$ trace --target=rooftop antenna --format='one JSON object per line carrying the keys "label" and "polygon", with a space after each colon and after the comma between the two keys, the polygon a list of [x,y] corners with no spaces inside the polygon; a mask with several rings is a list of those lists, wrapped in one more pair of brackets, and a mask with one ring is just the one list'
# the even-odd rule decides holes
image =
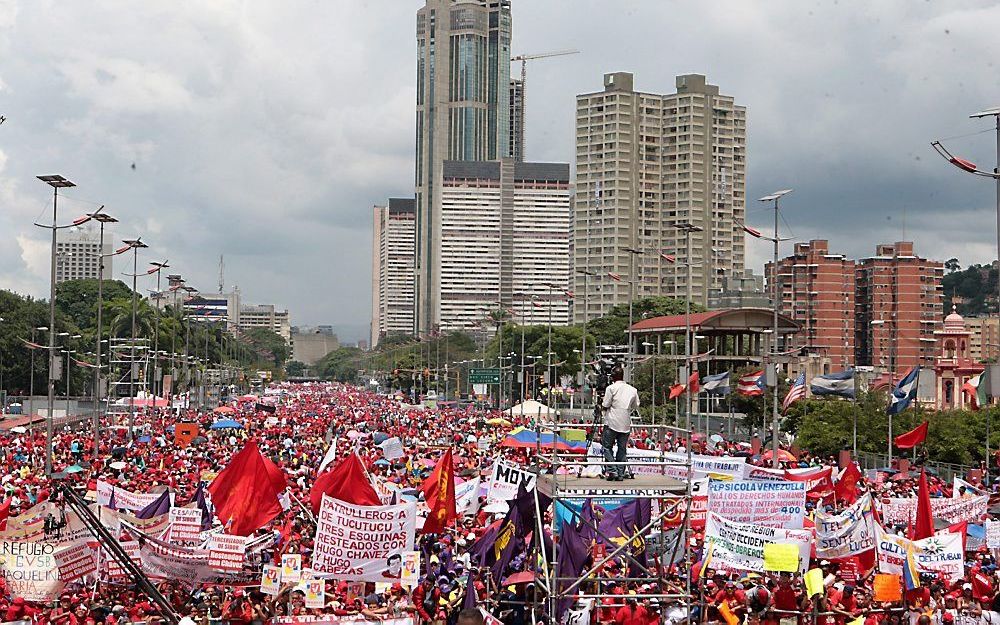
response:
{"label": "rooftop antenna", "polygon": [[220,294],[224,292],[224,256],[220,254],[219,267],[219,281],[218,283],[219,289],[218,291]]}

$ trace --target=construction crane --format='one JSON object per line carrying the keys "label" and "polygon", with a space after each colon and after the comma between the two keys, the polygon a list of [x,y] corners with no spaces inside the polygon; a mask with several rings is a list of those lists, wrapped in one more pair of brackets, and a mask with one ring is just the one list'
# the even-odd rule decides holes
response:
{"label": "construction crane", "polygon": [[568,55],[577,54],[581,51],[575,50],[562,50],[543,53],[519,55],[512,57],[511,62],[520,61],[521,65],[520,78],[521,102],[520,108],[521,112],[520,127],[516,132],[519,140],[519,144],[522,151],[521,160],[523,159],[525,129],[526,105],[526,61]]}

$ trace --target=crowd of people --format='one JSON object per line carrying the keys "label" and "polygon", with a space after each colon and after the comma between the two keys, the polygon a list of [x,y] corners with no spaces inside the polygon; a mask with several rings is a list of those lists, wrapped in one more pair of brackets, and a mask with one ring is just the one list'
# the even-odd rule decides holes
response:
{"label": "crowd of people", "polygon": [[[303,589],[289,583],[276,595],[262,593],[257,582],[194,584],[182,579],[152,579],[175,613],[197,624],[269,622],[277,618],[307,617],[369,621],[471,625],[492,618],[509,625],[551,621],[554,606],[564,622],[633,625],[690,622],[850,625],[885,625],[1000,624],[1000,579],[994,554],[982,543],[966,553],[965,574],[955,581],[929,575],[897,601],[876,601],[873,592],[874,566],[863,558],[851,562],[821,561],[823,592],[808,593],[802,573],[716,570],[706,558],[703,528],[691,527],[679,534],[689,549],[650,545],[641,576],[627,557],[615,557],[557,601],[545,592],[545,568],[554,566],[561,548],[560,531],[551,532],[558,505],[544,510],[543,537],[528,530],[523,549],[499,566],[484,564],[483,553],[492,550],[498,528],[516,502],[498,506],[479,491],[476,504],[441,533],[417,534],[417,548],[423,555],[419,580],[413,587],[326,579],[325,607],[306,607]],[[447,449],[451,449],[456,479],[486,478],[498,459],[524,467],[533,464],[533,448],[503,445],[504,438],[514,427],[531,427],[533,420],[478,408],[410,406],[400,398],[346,384],[276,384],[265,397],[246,397],[231,404],[241,428],[211,429],[220,415],[211,411],[143,409],[132,437],[116,415],[105,416],[96,449],[88,422],[59,428],[53,443],[53,472],[93,499],[99,480],[134,493],[173,492],[177,507],[192,501],[250,439],[280,468],[287,481],[290,507],[254,535],[274,537],[249,565],[259,567],[279,554],[298,553],[308,568],[315,546],[315,518],[309,507],[311,491],[325,457],[356,454],[373,480],[386,484],[406,500],[423,500],[422,487]],[[163,610],[131,580],[115,582],[90,576],[67,584],[53,601],[27,601],[0,580],[0,614],[5,622],[28,621],[75,625],[165,622]],[[44,472],[46,441],[43,427],[20,433],[0,429],[0,486],[11,520],[58,496]],[[857,488],[877,499],[917,496],[918,473],[884,472],[874,479],[859,478]],[[665,451],[686,451],[687,439],[637,427],[631,430],[631,440],[605,434],[604,442]],[[770,466],[747,442],[714,437],[693,440],[692,451],[702,455],[743,455],[749,463]],[[932,497],[961,497],[990,490],[973,480],[954,493],[953,483],[928,475]],[[839,459],[816,457],[800,450],[796,458],[783,463],[785,469],[836,466]],[[173,428],[181,422],[198,423],[198,436],[186,446],[178,445]],[[386,459],[378,440],[396,436],[403,442],[403,456]],[[835,514],[845,505],[821,496],[809,500],[807,517],[818,507]],[[603,553],[594,548],[586,554],[585,570],[597,563]],[[616,414],[617,431],[628,430],[627,415]],[[669,536],[665,525],[653,533]]]}

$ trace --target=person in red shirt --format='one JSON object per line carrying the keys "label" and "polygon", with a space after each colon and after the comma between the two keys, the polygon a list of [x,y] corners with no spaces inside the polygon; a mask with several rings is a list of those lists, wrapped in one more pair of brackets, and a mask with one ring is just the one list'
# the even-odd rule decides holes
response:
{"label": "person in red shirt", "polygon": [[638,605],[635,599],[631,598],[626,600],[626,605],[617,610],[614,621],[615,625],[647,625],[649,614],[642,605]]}

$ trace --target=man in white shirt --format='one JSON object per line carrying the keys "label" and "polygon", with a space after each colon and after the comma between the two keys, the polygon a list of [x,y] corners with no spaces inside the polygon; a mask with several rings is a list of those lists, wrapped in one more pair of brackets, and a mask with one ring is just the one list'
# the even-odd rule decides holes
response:
{"label": "man in white shirt", "polygon": [[[604,411],[604,425],[602,437],[602,444],[605,462],[616,462],[621,464],[606,467],[606,478],[610,481],[621,481],[625,474],[626,451],[631,427],[631,413],[639,407],[638,389],[623,381],[624,373],[621,368],[615,368],[611,374],[612,383],[607,387],[602,404]],[[613,455],[612,446],[616,447]]]}

